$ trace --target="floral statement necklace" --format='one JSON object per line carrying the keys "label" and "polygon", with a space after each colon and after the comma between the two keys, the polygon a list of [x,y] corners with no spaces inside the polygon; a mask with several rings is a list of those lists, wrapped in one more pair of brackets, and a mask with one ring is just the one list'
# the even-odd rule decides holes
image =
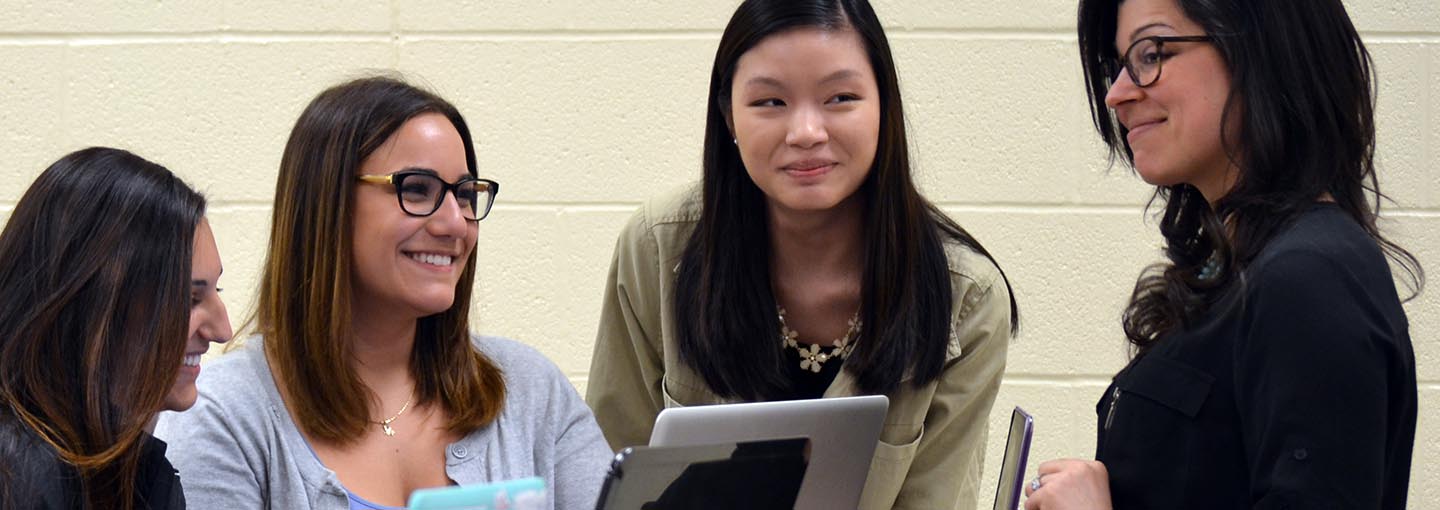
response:
{"label": "floral statement necklace", "polygon": [[798,332],[789,328],[785,321],[786,311],[783,307],[777,307],[778,317],[781,330],[781,340],[784,347],[797,349],[800,360],[800,369],[818,373],[822,370],[822,365],[827,361],[837,358],[843,360],[848,357],[855,347],[852,341],[859,332],[862,325],[858,317],[858,310],[848,321],[847,331],[830,347],[828,352],[821,352],[824,348],[816,343],[802,348],[797,341]]}

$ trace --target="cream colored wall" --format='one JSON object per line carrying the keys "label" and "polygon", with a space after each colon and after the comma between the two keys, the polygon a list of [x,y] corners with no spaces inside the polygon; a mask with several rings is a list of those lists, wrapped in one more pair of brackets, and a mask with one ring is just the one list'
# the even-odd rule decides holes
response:
{"label": "cream colored wall", "polygon": [[[697,179],[709,65],[734,1],[468,0],[173,2],[0,0],[0,180],[0,216],[6,216],[38,171],[68,151],[91,145],[123,146],[168,166],[210,194],[211,215],[225,263],[225,298],[237,320],[248,311],[265,242],[276,166],[289,128],[306,102],[324,87],[368,68],[400,69],[457,103],[474,128],[482,174],[504,183],[494,214],[481,225],[478,329],[519,339],[546,352],[583,389],[604,280],[617,230],[643,197]],[[1035,459],[1093,454],[1095,400],[1125,356],[1117,319],[1139,268],[1159,257],[1157,233],[1142,211],[1150,190],[1123,169],[1109,170],[1092,134],[1075,49],[1073,0],[876,0],[900,67],[918,175],[924,191],[982,240],[1012,277],[1025,319],[994,411],[981,506],[987,508],[1010,406],[1020,404],[1038,415]],[[1440,275],[1440,134],[1440,4],[1432,0],[1352,0],[1347,3],[1376,60],[1379,73],[1379,161],[1383,187],[1394,199],[1383,226]],[[1408,304],[1419,373],[1421,406],[1411,487],[1411,508],[1440,509],[1440,289]]]}

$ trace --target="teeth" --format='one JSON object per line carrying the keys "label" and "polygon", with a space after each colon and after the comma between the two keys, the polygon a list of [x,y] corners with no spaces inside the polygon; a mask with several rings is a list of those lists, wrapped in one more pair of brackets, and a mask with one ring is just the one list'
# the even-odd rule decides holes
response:
{"label": "teeth", "polygon": [[183,361],[183,365],[188,366],[200,366],[202,355],[198,354],[193,354],[184,356]]}
{"label": "teeth", "polygon": [[451,256],[435,254],[414,253],[410,255],[411,258],[420,262],[432,265],[443,266],[447,266],[451,264],[452,260]]}

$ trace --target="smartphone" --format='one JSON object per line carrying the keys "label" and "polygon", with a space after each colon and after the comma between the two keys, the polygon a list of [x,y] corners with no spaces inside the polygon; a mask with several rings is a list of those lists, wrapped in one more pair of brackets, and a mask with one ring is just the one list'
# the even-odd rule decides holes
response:
{"label": "smartphone", "polygon": [[545,510],[547,506],[547,495],[544,481],[537,477],[533,477],[487,484],[445,487],[417,490],[412,493],[407,506],[411,510]]}

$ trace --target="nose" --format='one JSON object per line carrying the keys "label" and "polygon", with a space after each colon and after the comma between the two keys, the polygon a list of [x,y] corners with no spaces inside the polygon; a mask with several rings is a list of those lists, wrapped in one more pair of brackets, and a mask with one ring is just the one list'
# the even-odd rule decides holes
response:
{"label": "nose", "polygon": [[810,107],[796,108],[790,120],[789,127],[786,137],[786,144],[802,148],[810,148],[828,141],[828,131],[826,127],[826,119],[823,113],[816,108]]}
{"label": "nose", "polygon": [[1109,108],[1114,109],[1120,105],[1129,102],[1138,100],[1143,97],[1143,89],[1137,87],[1131,78],[1128,69],[1122,69],[1112,82],[1105,97],[1105,103]]}
{"label": "nose", "polygon": [[459,238],[464,236],[470,226],[471,222],[465,219],[459,200],[452,191],[446,191],[443,196],[439,208],[427,218],[426,228],[429,233],[438,237],[452,237]]}
{"label": "nose", "polygon": [[216,335],[210,337],[212,342],[219,343],[224,343],[228,341],[233,337],[233,333],[231,323],[228,317],[228,312],[223,302],[217,302],[217,308]]}
{"label": "nose", "polygon": [[200,317],[193,317],[200,323],[196,335],[207,341],[217,343],[224,343],[232,339],[233,333],[226,306],[216,293],[210,298],[205,300],[200,307],[199,311]]}

